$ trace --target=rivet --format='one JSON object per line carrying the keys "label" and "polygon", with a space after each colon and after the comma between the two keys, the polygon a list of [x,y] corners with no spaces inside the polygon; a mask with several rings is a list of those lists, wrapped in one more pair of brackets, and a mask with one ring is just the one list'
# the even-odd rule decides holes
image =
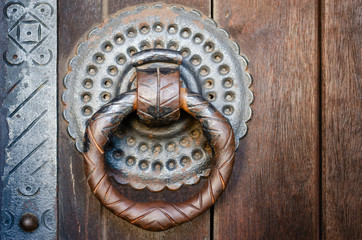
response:
{"label": "rivet", "polygon": [[144,152],[148,150],[148,146],[145,144],[141,144],[140,149],[143,153]]}
{"label": "rivet", "polygon": [[133,156],[129,156],[127,159],[126,163],[129,167],[130,166],[134,165],[135,161],[135,158]]}
{"label": "rivet", "polygon": [[171,152],[175,151],[176,145],[175,147],[175,143],[170,143],[169,145],[168,143],[167,149],[170,153]]}
{"label": "rivet", "polygon": [[191,132],[192,138],[197,138],[201,135],[200,134],[198,130],[194,130]]}
{"label": "rivet", "polygon": [[27,232],[31,232],[37,229],[37,228],[39,224],[38,219],[34,214],[28,213],[24,213],[26,214],[23,214],[19,222],[20,227],[25,231]]}
{"label": "rivet", "polygon": [[198,160],[199,160],[203,157],[203,153],[198,149],[197,149],[193,151],[192,154],[193,159]]}
{"label": "rivet", "polygon": [[127,140],[127,144],[131,146],[135,144],[135,139],[133,137],[129,137]]}
{"label": "rivet", "polygon": [[184,147],[186,147],[188,143],[188,142],[187,138],[182,138],[180,142],[180,145]]}

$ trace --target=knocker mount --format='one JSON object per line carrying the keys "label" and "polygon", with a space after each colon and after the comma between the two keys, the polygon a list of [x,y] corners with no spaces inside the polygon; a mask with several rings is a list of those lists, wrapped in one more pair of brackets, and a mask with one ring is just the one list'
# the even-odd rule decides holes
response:
{"label": "knocker mount", "polygon": [[[75,140],[77,148],[84,156],[87,179],[92,191],[104,206],[120,217],[140,227],[154,231],[164,230],[193,219],[212,206],[225,188],[232,170],[235,150],[240,138],[245,135],[247,129],[246,124],[251,115],[250,104],[253,97],[249,87],[251,83],[251,76],[246,72],[247,60],[240,56],[238,45],[229,39],[229,35],[225,30],[218,28],[215,22],[196,11],[168,5],[159,5],[141,6],[131,11],[122,12],[110,19],[106,23],[90,32],[87,40],[79,45],[77,54],[69,63],[70,71],[64,79],[66,90],[63,95],[63,100],[67,107],[63,115],[69,123],[68,131]],[[193,197],[183,202],[135,202],[122,195],[114,186],[114,182],[121,185],[128,184],[136,189],[148,189],[155,192],[165,189],[177,190],[183,185],[192,185],[199,182],[200,178],[208,179],[203,188]]]}

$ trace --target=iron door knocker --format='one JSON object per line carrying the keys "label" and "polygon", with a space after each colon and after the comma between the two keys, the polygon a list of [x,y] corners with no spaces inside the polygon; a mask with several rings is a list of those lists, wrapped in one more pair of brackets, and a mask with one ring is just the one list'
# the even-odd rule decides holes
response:
{"label": "iron door knocker", "polygon": [[[251,83],[251,77],[246,71],[247,63],[244,57],[240,57],[238,45],[230,40],[227,32],[217,27],[215,22],[196,11],[164,4],[141,6],[129,11],[122,12],[90,32],[87,40],[79,45],[77,55],[70,61],[70,71],[64,81],[66,88],[62,99],[67,105],[64,115],[69,124],[69,134],[75,138],[78,150],[83,153],[85,161],[85,170],[91,190],[103,205],[118,216],[140,227],[153,231],[159,231],[168,229],[195,218],[212,206],[226,187],[232,171],[235,151],[241,137],[246,133],[246,124],[251,114],[250,105],[253,97],[249,87]],[[200,191],[186,201],[178,202],[163,201],[147,202],[136,202],[122,195],[113,184],[127,184],[138,190],[145,189],[155,192],[161,191],[166,188],[175,191],[184,185],[192,185],[198,183],[201,178],[207,179]]]}

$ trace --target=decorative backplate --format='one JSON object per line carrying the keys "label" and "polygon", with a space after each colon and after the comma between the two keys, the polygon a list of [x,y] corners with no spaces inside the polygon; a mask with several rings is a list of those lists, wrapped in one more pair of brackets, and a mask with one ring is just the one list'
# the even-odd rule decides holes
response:
{"label": "decorative backplate", "polygon": [[212,151],[208,142],[202,132],[200,124],[193,118],[184,112],[180,119],[176,122],[166,126],[156,127],[151,127],[140,122],[138,118],[134,115],[124,120],[111,141],[113,143],[111,148],[105,151],[105,158],[108,164],[108,175],[112,177],[120,184],[128,184],[137,189],[147,188],[152,191],[159,191],[166,187],[172,190],[176,190],[184,184],[189,185],[197,183],[201,177],[205,177],[209,176],[211,165]]}
{"label": "decorative backplate", "polygon": [[79,45],[76,56],[70,61],[69,66],[70,71],[63,81],[66,88],[62,99],[67,106],[63,116],[69,123],[68,130],[70,135],[75,138],[77,149],[82,152],[85,126],[88,119],[103,105],[117,95],[135,88],[135,71],[131,63],[132,55],[139,51],[150,48],[167,48],[180,51],[183,57],[183,61],[180,67],[181,78],[184,87],[200,94],[211,102],[224,116],[228,118],[234,131],[236,143],[247,131],[246,123],[251,115],[250,103],[254,97],[249,89],[251,82],[251,76],[246,72],[247,62],[245,58],[239,55],[239,48],[237,44],[229,39],[229,34],[223,29],[218,28],[213,20],[202,15],[197,11],[164,4],[156,5],[140,6],[130,11],[125,11],[118,14],[90,32],[87,40]]}

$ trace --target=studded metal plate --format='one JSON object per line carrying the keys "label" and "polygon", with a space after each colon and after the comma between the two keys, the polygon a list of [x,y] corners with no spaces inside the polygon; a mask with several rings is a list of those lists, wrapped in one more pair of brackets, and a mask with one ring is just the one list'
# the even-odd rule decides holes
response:
{"label": "studded metal plate", "polygon": [[129,184],[136,189],[142,189],[146,187],[152,191],[160,191],[166,186],[173,191],[180,188],[182,184],[191,185],[197,183],[201,177],[207,177],[210,173],[212,153],[210,146],[202,132],[200,125],[197,121],[190,116],[184,113],[178,121],[170,125],[158,127],[150,127],[140,122],[138,118],[134,115],[129,117],[118,130],[116,135],[111,140],[112,146],[105,153],[105,157],[109,167],[108,170],[109,176],[113,177],[119,184]]}
{"label": "studded metal plate", "polygon": [[[69,67],[70,71],[64,79],[65,91],[62,98],[67,107],[63,115],[69,123],[68,130],[70,135],[75,138],[77,149],[82,152],[85,127],[88,119],[103,105],[117,95],[135,88],[136,84],[135,69],[132,65],[131,60],[133,54],[142,50],[152,48],[164,48],[181,51],[183,59],[180,69],[180,76],[183,86],[200,94],[207,99],[228,119],[234,131],[236,144],[247,131],[246,123],[251,115],[250,105],[254,96],[249,89],[251,82],[251,76],[246,72],[247,62],[245,58],[239,55],[239,46],[229,38],[229,34],[223,29],[218,28],[213,20],[202,15],[197,11],[164,4],[137,7],[130,11],[125,11],[118,14],[90,32],[86,41],[82,42],[77,49],[77,55],[70,60]],[[173,140],[164,136],[154,139],[149,139],[131,124],[123,136],[119,134],[113,139],[114,143],[106,155],[107,162],[112,168],[110,172],[118,172],[116,179],[119,183],[130,183],[130,179],[144,175],[144,179],[136,184],[134,180],[132,186],[138,189],[144,188],[157,171],[160,178],[168,179],[168,174],[174,174],[169,166],[171,162],[178,166],[182,167],[183,156],[190,160],[190,168],[197,167],[197,177],[185,177],[181,182],[191,184],[197,182],[200,176],[206,176],[210,166],[210,155],[206,145],[204,135],[200,137],[199,145],[183,149],[182,145],[177,145],[183,152],[178,157],[171,155],[167,152],[167,146]],[[192,154],[198,148],[204,155],[202,164],[193,161]],[[137,133],[134,147],[127,148],[127,136]],[[151,151],[159,144],[161,151],[159,156]],[[147,153],[150,157],[143,156],[142,143]],[[182,121],[174,124],[182,128]],[[180,139],[175,138],[175,143],[179,144]],[[175,184],[173,188],[178,188],[180,184]],[[184,137],[189,137],[186,130]],[[196,120],[190,120],[194,125]]]}
{"label": "studded metal plate", "polygon": [[247,132],[246,122],[251,116],[250,104],[253,98],[249,87],[251,83],[251,77],[245,70],[247,66],[247,62],[245,58],[239,55],[239,48],[237,44],[229,39],[229,34],[223,29],[218,28],[215,22],[194,10],[186,10],[180,6],[160,5],[140,6],[131,11],[122,12],[89,33],[87,40],[79,45],[77,52],[77,56],[72,59],[69,65],[71,70],[64,80],[66,90],[63,95],[63,100],[67,106],[64,115],[69,124],[69,134],[76,139],[78,150],[82,151],[82,146],[85,124],[88,118],[104,104],[116,95],[122,92],[128,91],[135,87],[134,76],[135,70],[131,65],[131,58],[132,54],[146,48],[168,48],[181,51],[184,58],[181,68],[181,77],[185,85],[191,90],[199,93],[211,102],[221,112],[229,119],[234,131],[237,142]]}

